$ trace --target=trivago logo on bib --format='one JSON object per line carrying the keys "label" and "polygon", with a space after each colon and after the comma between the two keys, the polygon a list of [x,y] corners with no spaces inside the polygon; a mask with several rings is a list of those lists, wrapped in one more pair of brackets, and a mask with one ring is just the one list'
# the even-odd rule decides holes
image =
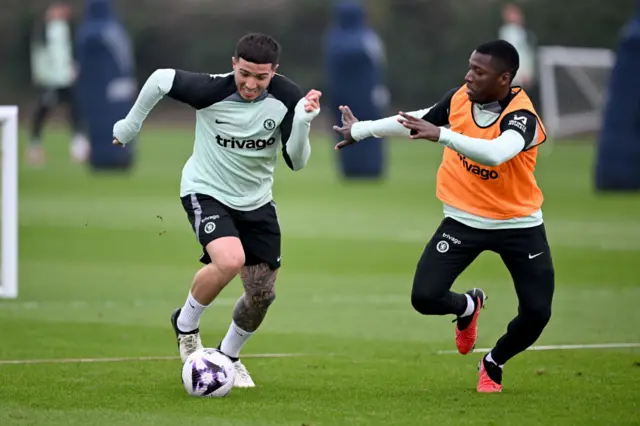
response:
{"label": "trivago logo on bib", "polygon": [[484,168],[481,167],[468,161],[466,157],[460,154],[457,154],[464,168],[469,172],[478,176],[483,180],[496,179],[500,176],[497,171]]}

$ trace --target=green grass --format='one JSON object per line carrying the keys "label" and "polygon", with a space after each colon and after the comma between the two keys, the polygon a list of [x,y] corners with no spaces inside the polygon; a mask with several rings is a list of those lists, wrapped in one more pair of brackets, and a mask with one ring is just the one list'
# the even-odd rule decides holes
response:
{"label": "green grass", "polygon": [[[245,425],[590,424],[640,424],[640,353],[639,349],[527,352],[507,363],[502,395],[480,395],[475,392],[479,355],[440,355],[437,351],[455,349],[451,317],[423,317],[412,310],[409,299],[413,271],[423,247],[441,219],[441,207],[434,195],[435,172],[442,152],[434,143],[394,142],[390,147],[389,178],[383,184],[341,183],[329,144],[317,137],[308,169],[292,174],[280,160],[275,192],[283,234],[283,266],[277,284],[278,298],[259,332],[248,342],[244,353],[303,353],[297,358],[247,358],[245,362],[259,386],[255,389],[234,391],[222,400],[189,398],[180,385],[180,361],[0,365],[0,425],[150,424],[170,425],[208,422],[217,425]],[[53,133],[46,141],[50,161],[43,170],[20,168],[20,298],[15,301],[0,301],[0,360],[165,356],[177,355],[168,315],[183,303],[198,263],[199,249],[178,199],[180,171],[192,148],[191,130],[149,127],[144,130],[138,166],[130,176],[94,175],[67,161],[66,133]],[[555,145],[551,153],[540,156],[537,177],[546,197],[544,211],[558,279],[552,320],[537,345],[640,342],[640,198],[636,195],[595,195],[591,188],[592,149],[589,144]],[[480,321],[479,347],[492,347],[518,308],[509,274],[495,254],[486,252],[461,277],[454,287],[457,291],[480,285],[491,295]],[[215,347],[227,328],[233,303],[242,291],[239,281],[234,281],[202,318],[203,341]]]}

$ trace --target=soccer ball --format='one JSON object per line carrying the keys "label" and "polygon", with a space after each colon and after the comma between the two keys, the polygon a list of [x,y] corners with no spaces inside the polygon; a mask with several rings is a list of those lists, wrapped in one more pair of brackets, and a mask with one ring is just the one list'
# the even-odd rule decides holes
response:
{"label": "soccer ball", "polygon": [[192,353],[187,359],[182,368],[182,381],[185,389],[191,396],[208,397],[224,397],[229,393],[234,383],[236,371],[231,360],[222,353],[215,349],[203,348]]}

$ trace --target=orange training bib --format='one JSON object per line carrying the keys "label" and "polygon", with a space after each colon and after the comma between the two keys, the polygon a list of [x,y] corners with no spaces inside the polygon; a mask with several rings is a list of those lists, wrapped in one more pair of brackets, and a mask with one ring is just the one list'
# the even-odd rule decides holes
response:
{"label": "orange training bib", "polygon": [[545,129],[529,98],[521,88],[513,88],[516,94],[497,120],[487,128],[479,127],[475,122],[473,116],[473,106],[466,93],[466,86],[462,86],[452,97],[449,115],[451,130],[473,138],[494,139],[501,134],[500,125],[501,121],[507,114],[524,109],[537,117],[537,140],[534,147],[521,152],[507,162],[495,167],[484,166],[473,161],[447,147],[444,148],[443,158],[437,174],[437,196],[442,202],[461,210],[482,217],[501,220],[527,216],[541,208],[543,197],[534,177],[538,146],[546,139]]}

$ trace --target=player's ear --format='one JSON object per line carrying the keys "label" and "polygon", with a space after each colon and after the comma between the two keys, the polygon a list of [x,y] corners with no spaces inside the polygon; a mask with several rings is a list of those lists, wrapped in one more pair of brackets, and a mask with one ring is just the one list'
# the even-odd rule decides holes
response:
{"label": "player's ear", "polygon": [[499,82],[501,86],[509,86],[511,83],[511,73],[507,72],[503,72],[499,77]]}
{"label": "player's ear", "polygon": [[279,64],[276,64],[272,66],[272,72],[275,73],[279,66]]}
{"label": "player's ear", "polygon": [[232,57],[232,66],[235,70],[235,66],[236,67],[238,63],[237,59],[233,56]]}

